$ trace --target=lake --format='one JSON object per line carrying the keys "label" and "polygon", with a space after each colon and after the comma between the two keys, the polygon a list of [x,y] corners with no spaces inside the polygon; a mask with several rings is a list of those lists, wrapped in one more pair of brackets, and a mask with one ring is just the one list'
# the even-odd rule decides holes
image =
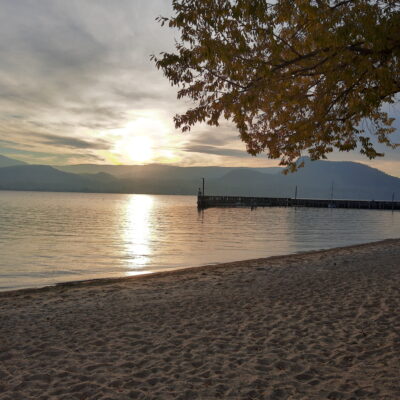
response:
{"label": "lake", "polygon": [[198,212],[195,196],[173,196],[29,192],[0,191],[0,291],[30,287],[38,287],[63,282],[98,278],[132,276],[152,272],[231,261],[273,256],[400,237],[400,212],[369,210],[303,208],[258,208],[254,210],[243,208],[230,209],[216,208]]}

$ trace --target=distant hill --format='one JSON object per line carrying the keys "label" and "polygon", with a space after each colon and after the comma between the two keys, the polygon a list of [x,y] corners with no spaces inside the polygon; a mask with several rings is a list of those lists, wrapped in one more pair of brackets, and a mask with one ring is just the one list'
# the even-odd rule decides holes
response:
{"label": "distant hill", "polygon": [[[164,179],[173,179],[188,180],[195,179],[200,180],[203,176],[207,179],[213,179],[220,178],[230,171],[237,169],[233,167],[182,167],[159,164],[137,165],[107,165],[85,164],[77,164],[79,165],[52,166],[61,171],[80,174],[91,174],[103,172],[113,175],[118,178],[149,179],[157,178]],[[249,170],[272,174],[280,172],[283,168],[277,167],[271,167],[269,168],[246,168]]]}
{"label": "distant hill", "polygon": [[294,197],[296,185],[299,198],[330,198],[333,183],[333,194],[334,198],[377,200],[391,199],[393,191],[396,195],[396,198],[400,198],[400,179],[386,174],[381,171],[362,164],[351,162],[312,161],[305,159],[305,166],[294,173],[285,175],[281,174],[270,175],[249,173],[244,171],[238,170],[231,171],[218,181],[210,182],[208,189],[209,193],[232,195],[246,195],[280,197]]}
{"label": "distant hill", "polygon": [[106,174],[89,176],[82,176],[75,174],[66,173],[55,169],[49,166],[39,165],[22,165],[16,166],[0,168],[0,190],[21,190],[44,191],[93,192],[109,192],[118,191],[118,181],[113,177]]}
{"label": "distant hill", "polygon": [[27,165],[26,163],[18,160],[12,159],[8,157],[1,155],[0,156],[0,168],[2,167],[6,167],[20,165]]}
{"label": "distant hill", "polygon": [[294,197],[296,185],[299,198],[330,198],[333,184],[333,197],[345,199],[390,200],[394,191],[396,199],[400,199],[400,179],[386,174],[378,170],[359,163],[349,162],[311,161],[305,158],[305,166],[295,173],[286,175],[277,173],[277,169],[260,168],[200,167],[176,167],[163,165],[131,166],[115,166],[83,165],[64,168],[79,171],[80,173],[65,172],[49,166],[27,165],[0,168],[0,189],[23,190],[128,193],[173,194],[195,195],[200,186],[202,177],[206,177],[206,194],[283,197]]}

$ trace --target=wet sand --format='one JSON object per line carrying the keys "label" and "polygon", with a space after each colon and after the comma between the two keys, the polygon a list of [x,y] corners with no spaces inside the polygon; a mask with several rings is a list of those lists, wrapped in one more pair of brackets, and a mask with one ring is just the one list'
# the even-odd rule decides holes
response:
{"label": "wet sand", "polygon": [[0,399],[309,399],[400,399],[400,240],[388,240],[382,242],[331,250],[239,262],[131,278],[61,285],[37,290],[25,290],[0,294]]}

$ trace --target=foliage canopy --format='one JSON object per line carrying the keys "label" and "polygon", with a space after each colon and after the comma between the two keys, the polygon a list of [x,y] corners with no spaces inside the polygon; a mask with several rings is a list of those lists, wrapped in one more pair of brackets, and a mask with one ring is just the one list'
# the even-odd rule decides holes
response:
{"label": "foliage canopy", "polygon": [[281,163],[295,169],[295,160],[306,150],[312,159],[324,158],[335,148],[345,152],[358,148],[371,159],[379,155],[370,139],[372,131],[380,143],[396,148],[390,139],[393,120],[382,109],[382,103],[394,103],[400,88],[400,1],[344,0],[173,0],[174,16],[170,18],[160,17],[158,21],[180,31],[180,41],[176,43],[176,53],[161,53],[160,57],[153,57],[157,67],[162,70],[171,83],[179,87],[178,98],[190,97],[196,105],[174,119],[176,127],[186,131],[200,121],[217,126],[221,117],[234,122],[249,153],[255,155],[264,151],[273,159],[281,158]]}

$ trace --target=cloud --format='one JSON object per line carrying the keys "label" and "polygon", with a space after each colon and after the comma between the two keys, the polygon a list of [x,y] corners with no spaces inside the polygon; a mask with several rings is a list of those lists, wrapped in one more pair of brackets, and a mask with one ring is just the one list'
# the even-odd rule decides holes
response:
{"label": "cloud", "polygon": [[64,146],[69,148],[82,149],[87,149],[106,150],[110,148],[110,143],[104,140],[89,141],[81,139],[64,136],[51,135],[47,134],[40,134],[35,136],[43,143],[48,144],[56,146]]}
{"label": "cloud", "polygon": [[[154,21],[158,14],[170,14],[171,4],[162,0],[149,0],[145,4],[140,0],[120,0],[113,2],[106,0],[42,0],[36,3],[29,0],[10,1],[0,0],[0,93],[0,134],[2,139],[22,144],[20,135],[29,131],[33,142],[74,148],[98,150],[108,146],[97,141],[100,132],[123,127],[130,119],[132,110],[155,108],[170,110],[173,116],[175,92],[150,60],[150,54],[170,48],[174,37],[167,29],[163,29]],[[44,139],[39,130],[56,133],[58,137]]]}
{"label": "cloud", "polygon": [[251,157],[245,150],[241,150],[226,148],[219,147],[207,145],[191,145],[184,148],[184,151],[190,152],[210,154],[218,155],[222,156],[235,157],[246,158]]}
{"label": "cloud", "polygon": [[86,162],[102,163],[104,160],[103,158],[94,154],[82,154],[76,153],[60,154],[56,154],[44,152],[30,151],[13,148],[3,147],[0,143],[0,154],[6,155],[9,157],[29,163],[41,164],[56,165],[70,164]]}
{"label": "cloud", "polygon": [[235,138],[238,142],[237,135],[233,138],[232,132],[235,129],[231,129],[227,135],[223,130],[219,131],[215,129],[211,132],[207,131],[194,136],[191,142],[195,144],[206,144],[212,146],[223,146],[231,143]]}

